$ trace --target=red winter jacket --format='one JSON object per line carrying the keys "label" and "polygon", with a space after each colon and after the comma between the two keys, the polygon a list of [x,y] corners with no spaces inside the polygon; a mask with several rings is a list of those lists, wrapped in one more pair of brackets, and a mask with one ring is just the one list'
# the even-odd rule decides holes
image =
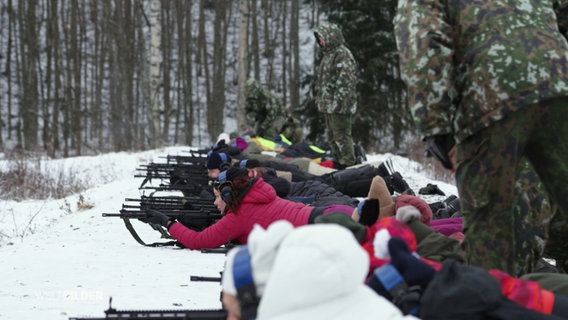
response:
{"label": "red winter jacket", "polygon": [[243,198],[236,212],[229,210],[222,219],[211,226],[200,232],[194,231],[186,227],[180,223],[175,223],[170,226],[169,231],[170,235],[189,249],[197,249],[218,247],[232,240],[238,240],[239,243],[243,244],[247,243],[248,236],[255,224],[258,224],[265,229],[273,222],[279,220],[287,220],[292,223],[295,227],[307,224],[309,216],[313,208],[304,204],[290,201],[277,197],[274,188],[265,182],[262,178],[258,178],[252,187]]}

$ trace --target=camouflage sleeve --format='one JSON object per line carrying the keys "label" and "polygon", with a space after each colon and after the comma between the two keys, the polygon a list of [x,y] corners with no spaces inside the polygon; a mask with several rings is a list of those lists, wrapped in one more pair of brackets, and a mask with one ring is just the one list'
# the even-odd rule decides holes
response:
{"label": "camouflage sleeve", "polygon": [[342,46],[334,55],[332,71],[326,76],[326,80],[323,83],[324,88],[320,88],[320,90],[331,93],[329,96],[334,101],[328,101],[328,108],[330,113],[355,113],[357,106],[357,93],[356,89],[358,72],[357,65],[351,53],[347,48]]}
{"label": "camouflage sleeve", "polygon": [[[350,109],[352,106],[356,106],[356,94],[357,74],[358,72],[357,65],[350,51],[346,47],[336,60],[336,64],[343,64],[343,67],[339,69],[340,71],[337,77],[337,86],[339,89],[336,94],[336,98],[338,102],[338,105],[343,106],[344,110]],[[355,112],[355,110],[351,110],[351,114]]]}
{"label": "camouflage sleeve", "polygon": [[396,39],[400,57],[401,78],[406,83],[408,91],[408,105],[418,129],[424,137],[452,132],[452,118],[456,108],[452,101],[456,95],[453,85],[454,69],[452,62],[454,52],[451,26],[447,22],[444,1],[439,0],[429,1],[421,1],[399,0],[397,14],[394,20]]}

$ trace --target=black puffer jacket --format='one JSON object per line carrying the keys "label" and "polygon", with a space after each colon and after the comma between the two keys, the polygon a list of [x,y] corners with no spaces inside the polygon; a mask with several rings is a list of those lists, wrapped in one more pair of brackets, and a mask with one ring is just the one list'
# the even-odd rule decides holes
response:
{"label": "black puffer jacket", "polygon": [[341,201],[337,203],[353,205],[356,205],[358,201],[338,191],[331,186],[323,182],[315,180],[309,180],[305,181],[297,182],[292,182],[290,186],[290,191],[289,196],[302,196],[306,197],[311,196],[316,196],[316,198],[323,198],[332,197]]}

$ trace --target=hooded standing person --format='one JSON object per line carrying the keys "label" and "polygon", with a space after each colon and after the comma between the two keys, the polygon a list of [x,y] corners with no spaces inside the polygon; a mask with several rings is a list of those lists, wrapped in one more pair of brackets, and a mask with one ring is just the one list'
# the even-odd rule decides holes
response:
{"label": "hooded standing person", "polygon": [[394,21],[396,41],[399,49],[401,78],[407,85],[409,109],[430,153],[436,156],[446,168],[454,170],[463,215],[465,219],[465,252],[468,263],[488,269],[501,269],[512,275],[516,274],[516,243],[514,217],[518,197],[522,196],[515,187],[523,160],[527,158],[543,185],[551,201],[559,209],[550,224],[550,239],[564,249],[568,237],[568,165],[568,44],[559,29],[567,30],[558,22],[566,22],[566,10],[555,12],[564,1],[510,0],[477,1],[469,0],[444,1],[440,0],[428,1],[400,0]]}
{"label": "hooded standing person", "polygon": [[325,119],[330,147],[336,168],[341,169],[356,164],[352,134],[353,117],[357,110],[357,91],[358,69],[357,64],[350,50],[346,47],[342,32],[338,25],[331,23],[324,23],[313,31],[320,50],[320,59],[317,68],[315,91],[316,95],[315,101],[319,111],[324,115]]}

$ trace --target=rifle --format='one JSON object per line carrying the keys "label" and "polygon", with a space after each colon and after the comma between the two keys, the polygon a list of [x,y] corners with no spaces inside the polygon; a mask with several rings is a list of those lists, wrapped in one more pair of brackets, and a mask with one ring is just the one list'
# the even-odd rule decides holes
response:
{"label": "rifle", "polygon": [[[167,216],[175,219],[189,228],[196,231],[200,231],[208,227],[224,216],[216,207],[202,207],[197,209],[162,209],[157,211],[159,211]],[[136,241],[142,245],[155,247],[158,246],[170,246],[174,245],[181,246],[177,241],[159,242],[148,244],[145,243],[137,233],[129,220],[149,217],[147,210],[157,210],[151,208],[138,209],[140,210],[124,208],[124,204],[119,213],[102,213],[102,217],[118,217],[123,220],[127,229]],[[163,227],[155,225],[150,226],[161,234],[162,238],[171,238],[167,232]]]}
{"label": "rifle", "polygon": [[[218,210],[216,214],[206,209],[200,208],[202,209],[188,210],[158,210],[162,213],[169,217],[177,220],[182,219],[186,217],[198,219],[216,220],[221,219],[222,215]],[[102,217],[119,217],[123,219],[135,219],[146,218],[150,217],[146,210],[147,209],[135,210],[121,209],[119,213],[102,213]],[[201,231],[200,229],[195,231]]]}
{"label": "rifle", "polygon": [[190,281],[210,282],[221,282],[221,277],[216,277],[198,276],[190,276]]}
{"label": "rifle", "polygon": [[150,209],[161,211],[164,210],[178,211],[189,210],[199,210],[212,213],[220,213],[214,204],[212,199],[205,199],[194,196],[185,197],[173,196],[152,197],[143,196],[139,199],[131,198],[126,198],[125,201],[130,202],[138,202],[135,204],[123,204],[122,209],[128,210],[133,209],[143,210]]}
{"label": "rifle", "polygon": [[68,320],[97,320],[118,319],[141,320],[153,319],[168,320],[224,320],[227,318],[227,314],[226,310],[220,309],[198,310],[117,310],[111,307],[109,301],[109,307],[105,312],[105,317],[85,318],[72,317]]}
{"label": "rifle", "polygon": [[[141,190],[154,190],[149,194],[153,195],[155,192],[162,191],[181,191],[184,196],[188,197],[192,197],[199,196],[205,189],[205,185],[199,185],[177,184],[161,184],[158,186],[150,186],[138,188]],[[208,193],[212,195],[212,191]]]}
{"label": "rifle", "polygon": [[185,164],[192,165],[196,165],[204,167],[207,160],[207,153],[203,153],[202,156],[196,156],[194,155],[190,156],[168,155],[166,156],[167,162],[168,163]]}
{"label": "rifle", "polygon": [[200,184],[207,185],[208,181],[206,165],[169,164],[167,163],[149,163],[151,164],[143,165],[135,170],[140,173],[137,173],[133,176],[145,178],[139,187],[143,187],[145,184],[153,179],[169,180],[170,183],[175,184],[199,183]]}

